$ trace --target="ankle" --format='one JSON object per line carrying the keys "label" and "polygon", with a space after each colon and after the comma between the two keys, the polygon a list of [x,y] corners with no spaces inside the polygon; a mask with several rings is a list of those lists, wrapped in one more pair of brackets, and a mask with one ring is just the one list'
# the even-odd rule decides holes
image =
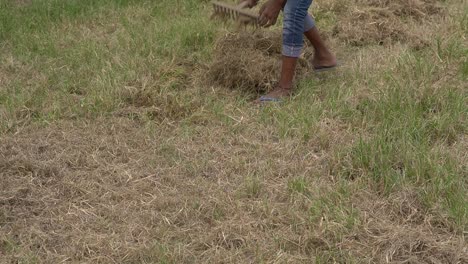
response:
{"label": "ankle", "polygon": [[288,91],[290,91],[294,88],[292,88],[292,84],[287,84],[285,85],[279,84],[276,89]]}
{"label": "ankle", "polygon": [[318,59],[325,59],[329,58],[333,56],[331,52],[327,49],[323,49],[321,50],[315,50],[314,57]]}

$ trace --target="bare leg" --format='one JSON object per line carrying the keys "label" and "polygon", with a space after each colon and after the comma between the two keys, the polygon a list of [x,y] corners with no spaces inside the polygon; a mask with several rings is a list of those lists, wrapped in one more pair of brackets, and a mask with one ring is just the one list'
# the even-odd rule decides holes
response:
{"label": "bare leg", "polygon": [[275,99],[279,99],[283,97],[289,97],[292,93],[292,85],[296,66],[297,62],[297,58],[284,56],[282,58],[282,66],[280,80],[277,87],[272,91],[267,94],[256,101],[258,103],[262,101],[262,98]]}
{"label": "bare leg", "polygon": [[278,85],[280,87],[278,88],[290,90],[292,87],[293,80],[296,66],[297,62],[297,58],[293,57],[282,56],[282,64],[281,75],[280,80]]}
{"label": "bare leg", "polygon": [[[271,92],[257,100],[257,102],[268,101],[278,101],[280,98],[289,96],[292,94],[293,82],[297,61],[302,49],[303,39],[303,34],[312,39],[311,42],[315,43],[316,49],[316,57],[318,58],[325,54],[325,51],[328,51],[318,35],[318,33],[314,27],[314,20],[308,15],[307,11],[311,4],[312,0],[307,1],[291,0],[286,2],[284,7],[283,38],[283,49],[282,66],[280,80],[278,86]],[[329,57],[323,56],[324,59]]]}
{"label": "bare leg", "polygon": [[324,42],[321,38],[318,31],[315,25],[314,27],[304,33],[304,34],[310,42],[314,48],[315,52],[314,57],[312,63],[315,68],[320,67],[326,67],[335,66],[337,63],[336,58],[333,54],[327,47]]}

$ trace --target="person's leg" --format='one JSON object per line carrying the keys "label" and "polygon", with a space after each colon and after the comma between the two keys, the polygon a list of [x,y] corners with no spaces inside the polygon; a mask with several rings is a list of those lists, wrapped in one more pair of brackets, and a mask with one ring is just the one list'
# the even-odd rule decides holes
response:
{"label": "person's leg", "polygon": [[259,101],[266,98],[266,100],[279,98],[291,95],[292,91],[292,84],[298,57],[299,57],[302,51],[303,44],[304,22],[308,9],[312,2],[312,0],[288,0],[284,8],[283,34],[282,63],[281,75],[277,88],[265,96],[261,97]]}
{"label": "person's leg", "polygon": [[294,78],[294,75],[297,62],[297,58],[293,57],[283,56],[282,59],[282,66],[281,71],[280,80],[277,87],[266,95],[261,97],[259,100],[262,101],[276,101],[273,99],[278,99],[282,97],[286,97],[292,95],[292,82]]}
{"label": "person's leg", "polygon": [[304,34],[310,42],[314,48],[315,54],[314,52],[314,57],[312,61],[314,68],[327,67],[335,66],[337,63],[336,58],[333,54],[327,47],[323,40],[321,38],[318,31],[317,27],[315,26],[315,22],[311,16],[307,15],[305,19],[304,28]]}

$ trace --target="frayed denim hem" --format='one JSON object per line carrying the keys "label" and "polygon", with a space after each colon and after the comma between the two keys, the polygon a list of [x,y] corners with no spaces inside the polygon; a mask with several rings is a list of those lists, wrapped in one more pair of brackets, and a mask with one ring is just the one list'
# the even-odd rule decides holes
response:
{"label": "frayed denim hem", "polygon": [[293,57],[296,58],[300,57],[302,50],[303,46],[294,46],[284,45],[283,43],[282,51],[282,55],[289,57]]}

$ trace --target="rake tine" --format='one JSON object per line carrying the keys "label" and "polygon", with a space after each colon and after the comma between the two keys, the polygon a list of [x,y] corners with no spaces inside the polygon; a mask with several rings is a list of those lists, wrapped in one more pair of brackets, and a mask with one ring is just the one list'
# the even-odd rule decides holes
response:
{"label": "rake tine", "polygon": [[238,22],[248,24],[252,24],[257,25],[258,15],[251,12],[245,10],[246,4],[242,4],[235,6],[225,3],[216,1],[212,1],[214,13],[219,17],[224,18],[229,18]]}

